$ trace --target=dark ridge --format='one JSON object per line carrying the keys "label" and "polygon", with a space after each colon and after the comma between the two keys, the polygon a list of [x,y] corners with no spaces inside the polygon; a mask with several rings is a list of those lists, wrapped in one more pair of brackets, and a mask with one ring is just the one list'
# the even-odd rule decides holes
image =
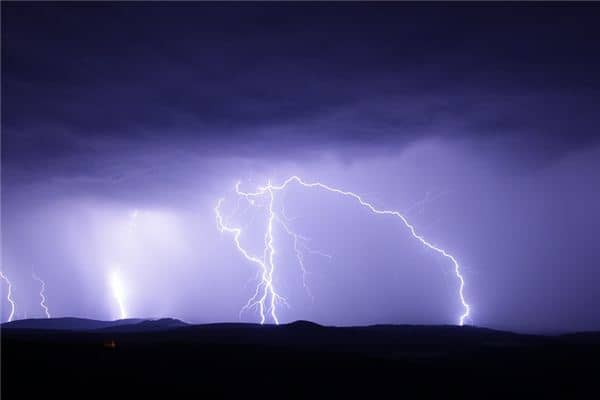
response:
{"label": "dark ridge", "polygon": [[584,344],[596,344],[600,343],[600,332],[590,331],[585,331],[583,332],[578,332],[565,334],[558,336],[564,341],[573,343]]}
{"label": "dark ridge", "polygon": [[52,320],[25,320],[3,325],[2,336],[2,398],[80,398],[92,388],[98,398],[255,398],[255,385],[268,377],[271,391],[259,394],[264,398],[297,396],[303,398],[387,398],[391,392],[417,398],[478,398],[491,390],[505,398],[517,398],[526,393],[536,393],[530,398],[547,397],[576,398],[585,397],[583,391],[597,381],[597,361],[600,357],[600,333],[588,332],[557,336],[527,335],[478,327],[403,325],[383,325],[344,327],[323,326],[307,321],[296,321],[282,326],[235,323],[191,325],[172,318],[113,321],[99,321],[71,318],[60,318]]}
{"label": "dark ridge", "polygon": [[145,320],[143,319],[125,319],[110,321],[105,321],[82,318],[68,317],[61,318],[25,319],[3,323],[1,326],[2,329],[18,329],[41,330],[70,330],[74,331],[91,330],[136,324]]}
{"label": "dark ridge", "polygon": [[162,319],[150,320],[143,320],[139,322],[131,324],[123,325],[115,325],[104,328],[98,329],[102,331],[135,332],[153,331],[166,330],[173,329],[181,327],[188,326],[188,324],[180,320],[173,318],[160,318]]}
{"label": "dark ridge", "polygon": [[285,325],[285,326],[295,328],[322,328],[323,326],[318,324],[314,322],[303,320],[299,320],[286,324]]}

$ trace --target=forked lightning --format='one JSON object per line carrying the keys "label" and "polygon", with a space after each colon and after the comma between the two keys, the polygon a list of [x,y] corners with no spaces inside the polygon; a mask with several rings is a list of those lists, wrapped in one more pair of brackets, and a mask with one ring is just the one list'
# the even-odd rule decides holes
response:
{"label": "forked lightning", "polygon": [[241,244],[242,227],[227,226],[220,209],[225,199],[219,199],[215,208],[216,220],[220,231],[232,234],[238,251],[249,261],[259,266],[260,270],[260,278],[254,294],[242,309],[242,312],[253,307],[257,307],[260,315],[261,324],[265,322],[268,314],[275,324],[279,324],[279,318],[277,314],[277,304],[281,302],[287,304],[285,298],[277,292],[274,283],[274,275],[276,270],[275,259],[276,250],[274,244],[273,227],[275,222],[279,223],[287,234],[291,236],[294,242],[294,250],[301,269],[303,273],[303,285],[308,289],[306,282],[306,269],[304,263],[304,257],[301,247],[307,248],[303,243],[306,239],[292,231],[284,220],[285,216],[279,216],[274,209],[275,193],[282,191],[292,183],[296,183],[306,188],[317,188],[346,197],[353,199],[370,212],[379,215],[386,215],[398,218],[409,231],[413,238],[417,240],[426,247],[450,261],[458,283],[458,294],[463,310],[458,319],[458,324],[462,326],[470,316],[470,306],[466,301],[464,295],[465,280],[461,272],[461,268],[456,258],[445,250],[426,240],[422,235],[418,234],[414,226],[400,212],[393,210],[379,209],[356,193],[339,189],[319,182],[306,182],[297,176],[292,176],[279,185],[274,185],[269,181],[266,186],[259,187],[256,192],[245,192],[240,189],[240,182],[236,184],[235,191],[237,195],[246,199],[251,206],[257,205],[257,200],[266,198],[268,215],[266,232],[264,238],[264,248],[262,256],[256,256],[249,253]]}

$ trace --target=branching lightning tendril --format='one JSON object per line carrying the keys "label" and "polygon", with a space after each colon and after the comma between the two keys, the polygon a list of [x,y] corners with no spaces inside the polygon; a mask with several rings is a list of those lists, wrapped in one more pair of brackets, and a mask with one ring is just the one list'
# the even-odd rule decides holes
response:
{"label": "branching lightning tendril", "polygon": [[267,314],[270,314],[273,321],[279,324],[276,308],[279,301],[287,304],[284,297],[277,292],[274,285],[275,259],[275,252],[273,232],[274,222],[278,222],[283,228],[294,240],[294,249],[303,274],[303,283],[306,289],[306,271],[303,254],[300,248],[306,239],[292,231],[284,220],[285,213],[283,219],[277,215],[274,209],[275,192],[284,190],[289,184],[294,182],[306,188],[317,188],[353,199],[373,214],[393,216],[401,220],[402,224],[407,228],[414,239],[418,240],[421,244],[444,257],[452,263],[453,269],[459,284],[458,293],[463,309],[458,321],[459,325],[464,325],[465,321],[470,315],[470,306],[466,301],[464,295],[465,280],[461,272],[461,268],[456,258],[445,250],[433,244],[417,233],[416,229],[400,212],[393,210],[379,209],[354,192],[346,191],[318,182],[306,182],[297,176],[292,176],[279,185],[274,185],[269,181],[266,186],[259,187],[256,192],[245,192],[240,190],[240,183],[238,182],[235,187],[236,194],[246,199],[253,206],[257,199],[267,196],[268,204],[268,218],[264,241],[265,245],[262,258],[251,255],[241,244],[240,239],[242,232],[242,228],[227,226],[220,211],[224,198],[219,199],[215,208],[217,224],[220,231],[233,234],[234,242],[239,252],[249,261],[258,265],[262,273],[254,294],[242,309],[239,315],[250,308],[257,307],[259,311],[261,324],[265,322]]}
{"label": "branching lightning tendril", "polygon": [[0,271],[0,276],[6,283],[8,287],[7,293],[6,297],[11,306],[11,311],[8,318],[8,322],[12,321],[14,316],[16,305],[15,301],[12,297],[12,285],[10,281],[2,271]]}
{"label": "branching lightning tendril", "polygon": [[34,273],[32,271],[32,278],[40,283],[41,286],[39,294],[41,299],[40,304],[41,307],[44,311],[47,318],[51,318],[51,316],[49,312],[49,309],[46,303],[45,290],[45,286],[46,288],[45,282]]}

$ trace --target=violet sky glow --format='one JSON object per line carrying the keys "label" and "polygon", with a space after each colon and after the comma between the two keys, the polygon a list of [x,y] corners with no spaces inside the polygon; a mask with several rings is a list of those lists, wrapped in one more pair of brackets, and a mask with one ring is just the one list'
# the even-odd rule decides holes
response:
{"label": "violet sky glow", "polygon": [[[30,278],[32,268],[44,279],[47,304],[53,316],[79,316],[102,319],[119,318],[120,310],[110,286],[116,264],[129,317],[173,316],[192,322],[237,321],[240,308],[253,293],[256,273],[235,251],[230,236],[218,234],[213,209],[219,197],[234,199],[237,180],[247,189],[295,176],[354,191],[378,206],[401,211],[424,237],[460,259],[474,324],[527,331],[600,330],[600,259],[595,242],[600,233],[600,151],[597,104],[600,98],[599,9],[593,5],[564,6],[537,4],[447,6],[438,4],[148,4],[126,3],[70,5],[2,3],[2,270],[11,281],[16,318],[46,316],[40,306],[40,283]],[[385,323],[454,323],[461,306],[451,268],[414,241],[402,226],[366,215],[356,204],[292,186],[283,195],[293,230],[309,238],[308,246],[332,256],[305,255],[306,276],[297,266],[293,241],[278,242],[280,274],[276,280],[291,307],[279,309],[282,322],[303,319],[338,325]],[[256,253],[262,249],[266,221],[250,212],[237,212],[234,222],[248,229],[247,245]],[[5,322],[11,310],[3,283],[1,318]],[[243,321],[256,322],[256,315],[243,314]],[[309,283],[311,296],[307,296],[303,278]],[[224,203],[231,214],[236,202]]]}

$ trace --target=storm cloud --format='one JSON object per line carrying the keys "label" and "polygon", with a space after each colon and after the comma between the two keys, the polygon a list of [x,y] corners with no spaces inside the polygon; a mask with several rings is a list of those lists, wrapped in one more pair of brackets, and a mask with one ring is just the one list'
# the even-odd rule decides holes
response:
{"label": "storm cloud", "polygon": [[[145,283],[136,289],[138,313],[180,316],[202,321],[235,319],[249,292],[247,282],[256,272],[239,258],[230,239],[217,233],[213,212],[216,198],[229,195],[238,178],[249,187],[298,174],[364,193],[381,205],[406,211],[421,231],[456,254],[464,263],[475,323],[528,330],[599,328],[599,258],[590,239],[600,234],[598,184],[600,69],[598,9],[595,5],[305,4],[96,3],[78,4],[10,3],[2,8],[2,191],[3,267],[27,288],[31,264],[47,277],[49,299],[64,314],[110,317],[102,267],[116,250],[109,239],[133,209],[145,210],[147,231],[133,254],[128,254],[132,274],[147,271]],[[285,319],[301,318],[336,324],[384,322],[453,322],[457,307],[452,277],[440,272],[449,266],[396,239],[400,227],[360,218],[364,231],[347,226],[345,217],[366,218],[350,205],[300,193],[285,199],[307,222],[299,222],[305,233],[337,254],[337,264],[315,259],[314,292],[321,297],[321,307],[303,301],[302,288],[286,283],[298,306]],[[74,305],[71,298],[52,299],[52,289],[61,281],[83,300]],[[391,278],[402,259],[406,276]],[[358,284],[363,295],[351,297]],[[442,293],[421,299],[419,293]],[[285,282],[298,282],[293,273]]]}

